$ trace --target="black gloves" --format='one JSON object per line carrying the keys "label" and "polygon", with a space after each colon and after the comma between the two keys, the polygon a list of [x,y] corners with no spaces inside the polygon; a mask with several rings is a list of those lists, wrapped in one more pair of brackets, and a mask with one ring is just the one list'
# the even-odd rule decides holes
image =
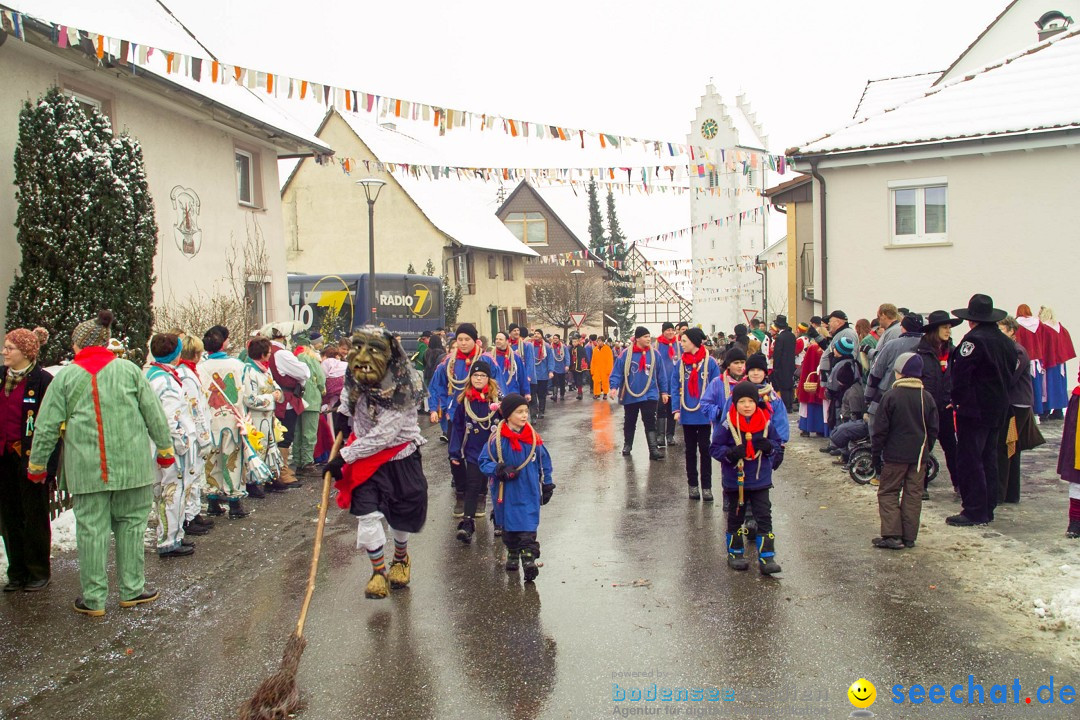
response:
{"label": "black gloves", "polygon": [[541,484],[541,505],[545,505],[549,502],[556,487],[555,483]]}
{"label": "black gloves", "polygon": [[883,469],[883,459],[880,453],[873,454],[872,465],[875,475],[880,475]]}
{"label": "black gloves", "polygon": [[737,445],[728,449],[725,455],[728,462],[732,464],[737,464],[739,460],[743,458],[745,454],[745,447],[742,445]]}
{"label": "black gloves", "polygon": [[324,468],[325,472],[329,472],[335,480],[341,480],[343,476],[343,469],[346,463],[343,457],[339,454],[328,462]]}
{"label": "black gloves", "polygon": [[499,480],[504,482],[514,480],[517,476],[510,465],[500,462],[495,466],[495,477]]}
{"label": "black gloves", "polygon": [[767,438],[763,438],[759,440],[753,441],[754,448],[763,455],[770,455],[776,446]]}
{"label": "black gloves", "polygon": [[783,462],[785,455],[785,449],[783,446],[779,446],[774,449],[771,457],[772,467],[775,470],[779,468]]}

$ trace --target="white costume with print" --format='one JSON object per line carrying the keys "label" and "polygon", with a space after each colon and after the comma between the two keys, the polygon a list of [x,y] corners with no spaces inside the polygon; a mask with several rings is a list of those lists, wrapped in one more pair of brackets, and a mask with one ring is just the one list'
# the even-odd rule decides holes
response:
{"label": "white costume with print", "polygon": [[187,365],[179,365],[176,370],[181,379],[184,396],[190,408],[195,427],[196,456],[198,460],[191,465],[191,482],[185,486],[184,521],[189,521],[201,512],[201,498],[206,486],[206,461],[213,449],[211,426],[211,415],[206,393],[198,374]]}
{"label": "white costume with print", "polygon": [[[273,394],[280,391],[270,372],[259,367],[250,359],[244,366],[241,385],[241,401],[245,412],[250,419],[255,430],[262,434],[261,445],[256,451],[274,476],[278,476],[283,465],[282,459],[276,441],[274,429],[274,416],[275,402]],[[250,476],[251,463],[246,466],[249,473],[248,482],[260,482]]]}
{"label": "white costume with print", "polygon": [[[170,427],[175,458],[174,464],[164,468],[155,464],[155,492],[158,522],[157,533],[157,550],[161,554],[178,548],[184,535],[183,526],[187,484],[194,481],[194,465],[199,463],[196,425],[180,379],[175,367],[152,365],[146,369],[146,376],[152,389],[161,403]],[[152,456],[156,456],[157,447],[150,443],[149,450]]]}

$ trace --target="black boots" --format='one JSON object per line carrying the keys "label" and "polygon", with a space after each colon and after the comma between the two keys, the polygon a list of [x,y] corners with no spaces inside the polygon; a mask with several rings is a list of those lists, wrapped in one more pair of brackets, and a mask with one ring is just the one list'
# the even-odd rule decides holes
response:
{"label": "black boots", "polygon": [[1070,520],[1068,528],[1065,536],[1070,539],[1075,539],[1080,538],[1080,520]]}
{"label": "black boots", "polygon": [[464,516],[464,490],[456,492],[455,504],[453,511],[453,517],[459,518]]}
{"label": "black boots", "polygon": [[507,549],[507,556],[505,566],[505,570],[508,572],[517,572],[519,568],[519,559],[520,551],[515,549]]}
{"label": "black boots", "polygon": [[625,441],[622,451],[622,456],[630,456],[632,451],[632,441]]}
{"label": "black boots", "polygon": [[254,483],[246,483],[246,489],[249,497],[261,499],[266,497],[264,489],[261,485]]}
{"label": "black boots", "polygon": [[694,500],[700,500],[701,494],[699,487],[697,485],[693,485],[689,487],[689,499]]}
{"label": "black boots", "polygon": [[225,514],[225,510],[221,502],[220,498],[214,497],[208,497],[208,507],[207,514],[211,516],[221,516]]}
{"label": "black boots", "polygon": [[197,523],[193,521],[185,521],[183,524],[185,535],[190,535],[195,536],[208,534],[211,529],[207,526]]}
{"label": "black boots", "polygon": [[472,540],[475,529],[474,519],[471,516],[463,519],[459,522],[456,536],[458,540],[465,544],[470,544]]}
{"label": "black boots", "polygon": [[665,417],[657,417],[656,424],[657,443],[660,448],[666,447],[666,437],[667,439],[666,427],[669,420]]}
{"label": "black boots", "polygon": [[539,568],[536,562],[532,550],[521,550],[520,554],[525,582],[533,582],[539,574]]}
{"label": "black boots", "polygon": [[238,519],[246,517],[251,513],[244,509],[239,498],[228,498],[229,515],[230,519]]}
{"label": "black boots", "polygon": [[657,446],[657,433],[654,431],[646,431],[646,438],[649,449],[649,454],[650,460],[659,460],[665,457],[664,452]]}
{"label": "black boots", "polygon": [[748,569],[749,563],[745,556],[745,550],[743,538],[745,531],[742,527],[735,533],[726,533],[728,553],[728,559],[727,561],[729,568],[739,571],[744,571]]}
{"label": "black boots", "polygon": [[765,575],[774,574],[780,572],[781,568],[775,560],[775,549],[774,544],[775,536],[771,532],[766,535],[760,535],[757,540],[759,567],[761,574]]}

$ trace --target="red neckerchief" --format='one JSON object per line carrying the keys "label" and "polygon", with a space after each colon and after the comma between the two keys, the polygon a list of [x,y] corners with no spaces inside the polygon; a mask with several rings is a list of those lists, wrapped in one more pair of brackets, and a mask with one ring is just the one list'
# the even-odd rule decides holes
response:
{"label": "red neckerchief", "polygon": [[175,369],[175,368],[163,364],[158,362],[154,362],[150,364],[168,373],[178,384],[182,385],[182,381]]}
{"label": "red neckerchief", "polygon": [[532,342],[535,348],[539,350],[539,354],[536,358],[537,361],[544,359],[546,356],[545,351],[544,340],[535,340],[535,338]]}
{"label": "red neckerchief", "polygon": [[699,347],[695,353],[682,353],[682,362],[686,365],[690,366],[690,375],[688,383],[688,391],[691,397],[696,398],[700,397],[700,392],[698,372],[696,370],[696,366],[706,358],[707,354],[705,347]]}
{"label": "red neckerchief", "polygon": [[195,361],[191,360],[181,360],[180,364],[188,368],[193,372],[197,373],[197,366]]}
{"label": "red neckerchief", "polygon": [[293,351],[293,353],[295,357],[299,357],[304,351],[306,347],[307,346],[296,346]]}
{"label": "red neckerchief", "polygon": [[764,433],[767,429],[771,419],[771,409],[758,407],[750,418],[743,417],[736,409],[736,403],[732,403],[728,416],[731,427],[735,430],[736,442],[741,443],[745,440],[746,448],[745,459],[750,460],[754,459],[756,453],[751,440],[744,437],[746,433],[753,435],[759,433]]}
{"label": "red neckerchief", "polygon": [[646,354],[648,353],[648,349],[642,348],[635,343],[631,351],[635,354],[641,354],[638,364],[638,368],[639,372],[645,372],[646,368]]}
{"label": "red neckerchief", "polygon": [[505,370],[509,371],[512,362],[510,356],[511,352],[509,348],[505,350],[496,349],[496,359],[501,356],[505,358],[503,364]]}
{"label": "red neckerchief", "polygon": [[108,364],[117,359],[115,355],[106,348],[99,346],[92,346],[81,349],[72,362],[81,367],[92,375],[95,375]]}
{"label": "red neckerchief", "polygon": [[459,360],[464,361],[466,365],[467,369],[471,364],[476,355],[475,351],[470,355],[465,355],[459,348],[456,352],[455,362]]}
{"label": "red neckerchief", "polygon": [[562,347],[561,342],[557,341],[558,340],[553,340],[551,344],[553,350],[556,350]]}
{"label": "red neckerchief", "polygon": [[534,432],[531,425],[527,423],[519,433],[511,429],[508,423],[505,422],[501,424],[500,435],[508,440],[512,449],[516,452],[522,451],[522,443],[539,446],[543,444],[539,435]]}
{"label": "red neckerchief", "polygon": [[938,357],[939,363],[943,372],[947,371],[948,361],[950,354],[948,345],[943,345],[942,350]]}
{"label": "red neckerchief", "polygon": [[666,351],[669,359],[674,359],[677,355],[677,351],[675,345],[677,338],[673,338],[669,339],[662,335],[656,339],[662,345],[667,346]]}
{"label": "red neckerchief", "polygon": [[470,385],[465,392],[466,399],[474,402],[481,403],[486,402],[486,394],[484,390],[478,390]]}

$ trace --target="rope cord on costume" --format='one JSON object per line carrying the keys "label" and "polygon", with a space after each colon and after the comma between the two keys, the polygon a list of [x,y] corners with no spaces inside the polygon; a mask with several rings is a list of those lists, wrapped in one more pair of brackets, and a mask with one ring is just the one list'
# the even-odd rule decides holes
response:
{"label": "rope cord on costume", "polygon": [[701,383],[702,391],[698,399],[698,404],[693,407],[686,406],[686,394],[683,390],[685,389],[684,374],[685,363],[679,360],[680,371],[679,375],[680,381],[680,404],[683,410],[690,412],[694,412],[700,409],[705,387],[708,385],[708,356],[693,366],[692,372],[696,372],[697,365],[700,364],[702,373]]}
{"label": "rope cord on costume", "polygon": [[[464,380],[457,380],[454,375],[453,367],[456,363],[456,353],[453,357],[449,356],[446,363],[446,372],[448,383],[448,395],[452,395],[457,391],[464,390],[468,380],[468,371]],[[479,346],[474,346],[474,350],[472,356],[466,359],[466,368],[467,372],[479,355]]]}
{"label": "rope cord on costume", "polygon": [[652,381],[656,365],[658,360],[655,351],[650,348],[649,353],[652,357],[652,364],[647,366],[648,376],[643,390],[639,393],[634,393],[629,386],[630,366],[633,359],[633,348],[626,351],[630,353],[630,359],[624,362],[624,380],[620,389],[620,396],[624,393],[628,393],[635,398],[639,398],[646,394]]}
{"label": "rope cord on costume", "polygon": [[462,402],[468,417],[479,425],[483,429],[491,429],[491,423],[496,411],[489,408],[489,414],[482,418],[478,416],[473,412],[470,401],[467,399]]}
{"label": "rope cord on costume", "polygon": [[[744,464],[745,458],[743,455],[736,465],[738,486],[738,502],[740,507],[744,505],[744,489],[745,475]],[[741,446],[744,442],[741,442],[740,431],[738,427],[728,427],[737,446]],[[753,459],[758,460],[757,473],[759,477],[760,475],[762,452],[757,450]],[[752,439],[752,434],[748,432],[745,435],[745,442],[750,442]],[[736,426],[739,422],[739,416],[736,411]],[[766,427],[766,435],[768,430],[768,424]]]}
{"label": "rope cord on costume", "polygon": [[[492,438],[495,442],[496,446],[496,455],[498,463],[504,463],[503,452],[501,440],[501,427],[504,421],[497,424],[493,432]],[[530,447],[529,452],[524,462],[519,466],[512,470],[516,473],[524,469],[534,459],[536,452],[536,443],[531,444],[527,443]],[[532,429],[530,422],[525,424]],[[533,429],[534,438],[538,436]]]}

